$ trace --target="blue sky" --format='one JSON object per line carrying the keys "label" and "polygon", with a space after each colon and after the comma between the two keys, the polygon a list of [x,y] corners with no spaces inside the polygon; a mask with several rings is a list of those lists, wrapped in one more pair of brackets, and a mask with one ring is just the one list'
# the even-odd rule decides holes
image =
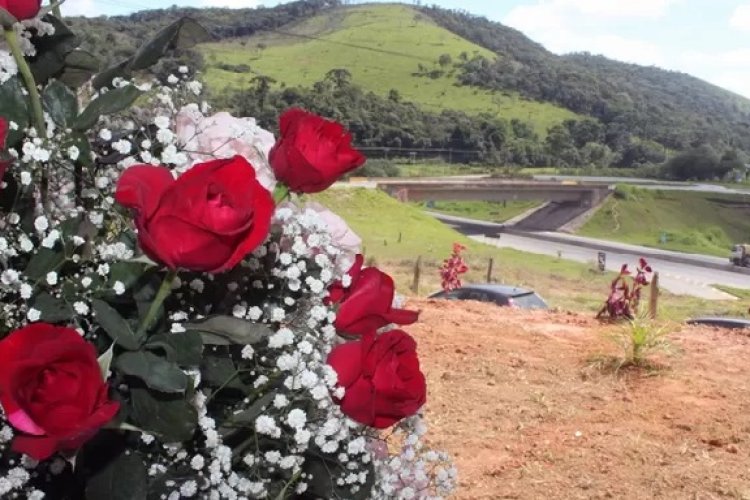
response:
{"label": "blue sky", "polygon": [[[750,0],[422,0],[427,4],[436,4],[448,8],[463,9],[516,28],[554,52],[588,51],[624,61],[656,66],[686,72],[746,96],[750,98]],[[68,0],[62,8],[68,13],[85,15],[118,14],[151,8],[167,7],[174,4],[185,6],[216,6],[239,7],[270,6],[286,2],[273,0]],[[413,0],[403,1],[410,5]]]}

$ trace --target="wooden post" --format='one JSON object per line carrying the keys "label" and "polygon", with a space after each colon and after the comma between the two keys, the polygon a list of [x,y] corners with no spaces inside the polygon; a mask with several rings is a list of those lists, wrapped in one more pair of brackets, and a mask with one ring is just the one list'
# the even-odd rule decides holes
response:
{"label": "wooden post", "polygon": [[413,281],[411,289],[414,294],[417,295],[419,294],[420,281],[421,275],[421,255],[418,257],[414,267],[414,274]]}
{"label": "wooden post", "polygon": [[493,281],[492,277],[494,260],[491,256],[489,259],[487,274],[487,280],[486,278],[487,283],[492,283]]}
{"label": "wooden post", "polygon": [[660,290],[659,289],[659,273],[655,272],[653,277],[650,288],[649,307],[649,315],[651,319],[656,319],[658,314],[658,302]]}

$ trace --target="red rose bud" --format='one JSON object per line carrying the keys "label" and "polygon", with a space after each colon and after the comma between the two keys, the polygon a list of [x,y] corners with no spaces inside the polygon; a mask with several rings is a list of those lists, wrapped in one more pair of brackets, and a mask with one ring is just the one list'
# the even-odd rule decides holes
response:
{"label": "red rose bud", "polygon": [[233,268],[247,255],[263,242],[269,231],[274,204],[270,193],[257,181],[253,167],[242,157],[236,156],[230,159],[217,160],[195,165],[175,180],[168,168],[143,165],[131,167],[124,172],[118,183],[115,198],[118,203],[135,210],[139,244],[148,256],[172,269],[181,268],[216,273]]}
{"label": "red rose bud", "polygon": [[420,370],[415,341],[412,337],[400,330],[392,330],[376,337],[344,344],[337,347],[329,354],[328,362],[338,374],[338,384],[345,389],[344,397],[338,402],[343,413],[357,422],[380,429],[389,427],[404,418],[414,415],[426,402],[426,384],[424,376]]}
{"label": "red rose bud", "polygon": [[362,154],[351,146],[351,135],[343,126],[336,122],[325,120],[319,116],[300,109],[294,108],[283,113],[280,118],[280,137],[270,152],[269,161],[278,180],[286,185],[292,192],[315,193],[325,190],[346,173],[363,165],[366,159]]}
{"label": "red rose bud", "polygon": [[41,0],[0,0],[0,8],[4,9],[19,21],[35,18],[41,9]]}
{"label": "red rose bud", "polygon": [[0,117],[0,182],[4,176],[7,169],[11,162],[6,159],[7,155],[5,151],[7,137],[9,126],[8,122],[2,117]]}
{"label": "red rose bud", "polygon": [[44,460],[59,451],[75,451],[87,441],[104,425],[113,419],[119,410],[119,403],[108,400],[108,387],[101,374],[94,346],[86,341],[73,329],[42,323],[36,323],[15,331],[0,342],[0,403],[10,424],[23,434],[17,434],[12,443],[13,450],[28,455],[37,460]]}
{"label": "red rose bud", "polygon": [[[334,325],[339,332],[352,335],[366,335],[383,327],[390,324],[407,325],[417,321],[419,312],[392,307],[395,290],[394,283],[391,277],[373,266],[355,273],[349,287],[341,291],[336,288],[335,283],[329,291],[331,298],[337,298],[331,302],[339,304]],[[352,270],[357,271],[357,266],[362,264],[359,258]]]}
{"label": "red rose bud", "polygon": [[355,257],[355,261],[347,273],[350,282],[348,287],[344,286],[341,280],[338,280],[332,283],[328,289],[329,295],[325,298],[324,303],[327,305],[340,302],[347,294],[349,289],[355,286],[357,280],[361,272],[364,261],[364,258],[362,254],[357,254]]}

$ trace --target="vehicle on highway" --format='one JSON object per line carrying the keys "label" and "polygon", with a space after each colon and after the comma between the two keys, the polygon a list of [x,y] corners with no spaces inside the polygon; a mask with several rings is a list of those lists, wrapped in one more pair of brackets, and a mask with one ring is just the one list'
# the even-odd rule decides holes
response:
{"label": "vehicle on highway", "polygon": [[473,300],[485,302],[491,302],[501,306],[508,306],[523,309],[548,309],[547,303],[536,293],[532,290],[513,286],[495,284],[469,284],[450,291],[440,291],[429,296],[429,298],[437,298],[451,300]]}
{"label": "vehicle on highway", "polygon": [[750,267],[750,244],[738,244],[733,246],[732,252],[730,256],[730,261],[733,265],[745,267]]}
{"label": "vehicle on highway", "polygon": [[689,319],[686,323],[693,325],[702,325],[726,328],[737,329],[750,328],[750,319],[746,318],[718,317],[711,317],[707,316],[705,317],[700,317]]}

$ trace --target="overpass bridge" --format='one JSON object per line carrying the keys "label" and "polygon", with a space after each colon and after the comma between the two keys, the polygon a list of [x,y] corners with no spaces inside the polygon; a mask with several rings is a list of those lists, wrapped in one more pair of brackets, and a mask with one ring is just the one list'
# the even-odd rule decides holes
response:
{"label": "overpass bridge", "polygon": [[614,191],[610,184],[514,180],[483,178],[422,178],[418,179],[377,179],[376,186],[402,201],[458,201],[475,200],[488,201],[543,200],[549,202],[536,213],[517,223],[514,227],[531,230],[554,230],[581,216],[604,201]]}

